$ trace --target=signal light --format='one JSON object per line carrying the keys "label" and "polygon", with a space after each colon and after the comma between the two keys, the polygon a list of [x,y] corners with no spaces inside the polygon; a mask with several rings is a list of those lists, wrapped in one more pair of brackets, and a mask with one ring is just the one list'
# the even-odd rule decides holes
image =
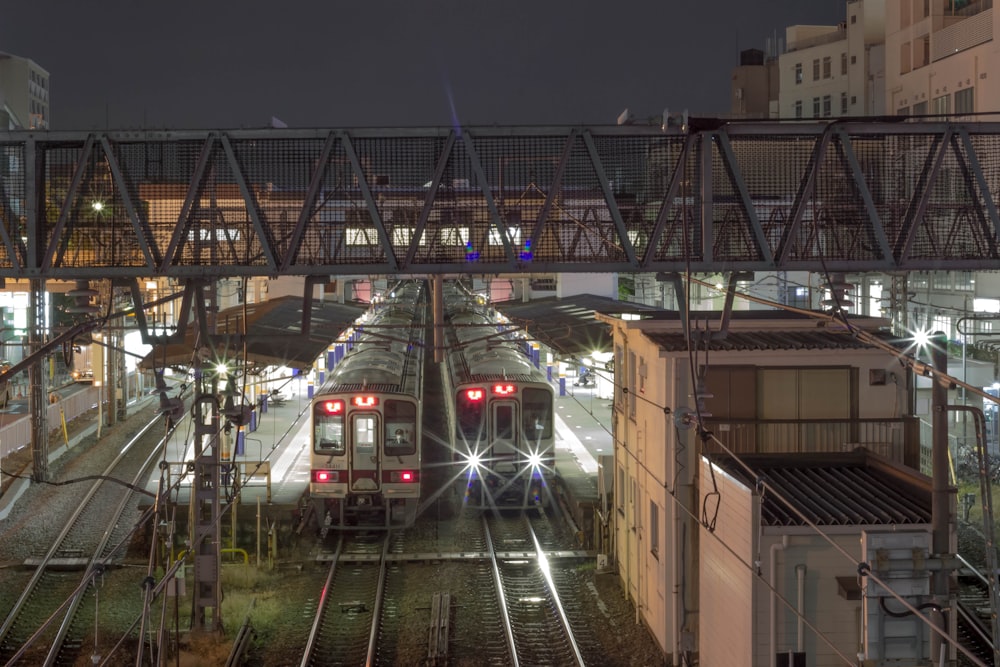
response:
{"label": "signal light", "polygon": [[352,402],[355,407],[368,408],[378,405],[379,399],[374,396],[355,396]]}
{"label": "signal light", "polygon": [[499,395],[509,395],[515,393],[516,389],[513,384],[498,384],[493,386],[493,393]]}
{"label": "signal light", "polygon": [[341,414],[343,411],[343,401],[337,400],[329,400],[322,403],[323,410],[328,414]]}
{"label": "signal light", "polygon": [[483,400],[484,396],[484,392],[480,387],[475,389],[468,389],[466,392],[466,397],[471,401],[479,401]]}
{"label": "signal light", "polygon": [[312,470],[312,480],[316,483],[336,483],[339,479],[339,472],[335,470]]}

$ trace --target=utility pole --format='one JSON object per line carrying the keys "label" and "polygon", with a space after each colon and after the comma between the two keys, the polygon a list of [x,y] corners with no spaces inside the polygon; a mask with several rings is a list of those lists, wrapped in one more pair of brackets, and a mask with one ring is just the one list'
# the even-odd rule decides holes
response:
{"label": "utility pole", "polygon": [[208,297],[212,303],[206,308],[205,283],[198,283],[188,287],[194,290],[200,331],[194,351],[195,395],[193,406],[195,459],[194,464],[194,480],[190,500],[193,510],[194,593],[192,599],[192,629],[221,633],[223,629],[221,613],[222,590],[220,572],[221,568],[220,447],[220,412],[217,377],[212,368],[210,378],[206,381],[201,350],[203,345],[210,345],[209,332],[214,332],[215,291],[210,288]]}
{"label": "utility pole", "polygon": [[45,294],[43,281],[34,277],[30,282],[30,297],[28,317],[28,334],[29,352],[33,360],[28,368],[29,380],[28,396],[31,428],[31,446],[33,463],[32,478],[34,482],[43,482],[49,480],[48,454],[49,456],[48,441],[47,414],[48,401],[44,399],[45,380],[42,371],[42,359],[37,354],[41,349],[43,341],[45,318]]}
{"label": "utility pole", "polygon": [[[949,475],[948,424],[948,385],[935,373],[932,378],[932,407],[933,411],[932,434],[932,558],[943,558],[954,554],[951,536],[956,518],[952,511],[956,489],[950,485]],[[952,637],[943,610],[951,609],[949,582],[952,571],[942,568],[931,572],[931,595],[941,611],[931,616],[935,625],[947,635]],[[947,335],[937,331],[929,340],[933,368],[947,376]],[[948,651],[948,646],[937,632],[930,632],[931,659],[936,664],[944,651]]]}

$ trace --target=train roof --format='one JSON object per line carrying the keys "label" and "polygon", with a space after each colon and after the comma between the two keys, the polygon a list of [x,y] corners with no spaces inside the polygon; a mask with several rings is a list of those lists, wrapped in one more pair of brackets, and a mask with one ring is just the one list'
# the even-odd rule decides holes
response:
{"label": "train roof", "polygon": [[[302,332],[303,314],[303,297],[294,295],[275,298],[264,302],[246,305],[247,323],[243,325],[243,305],[221,311],[217,315],[217,353],[221,356],[227,347],[230,355],[242,354],[242,334],[245,329],[249,334],[246,345],[247,362],[257,367],[274,366],[307,369],[325,349],[369,307],[364,303],[336,303],[312,301],[310,328],[307,334]],[[140,368],[185,367],[191,366],[198,326],[194,324],[189,326],[183,342],[156,346],[139,364]]]}

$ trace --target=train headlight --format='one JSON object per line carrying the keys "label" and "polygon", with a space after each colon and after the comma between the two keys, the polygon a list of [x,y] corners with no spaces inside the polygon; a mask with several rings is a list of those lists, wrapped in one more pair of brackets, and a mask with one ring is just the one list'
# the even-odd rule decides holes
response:
{"label": "train headlight", "polygon": [[531,467],[536,468],[540,467],[542,463],[542,456],[537,453],[531,453],[528,457],[528,462]]}
{"label": "train headlight", "polygon": [[315,483],[336,483],[339,479],[339,471],[333,470],[322,470],[318,469],[312,471],[312,481]]}

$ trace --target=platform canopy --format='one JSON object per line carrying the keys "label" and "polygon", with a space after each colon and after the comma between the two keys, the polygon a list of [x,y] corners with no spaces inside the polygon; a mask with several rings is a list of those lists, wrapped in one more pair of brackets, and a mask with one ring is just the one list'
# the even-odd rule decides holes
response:
{"label": "platform canopy", "polygon": [[282,366],[302,370],[310,368],[315,360],[369,307],[363,303],[333,303],[312,301],[307,331],[303,331],[303,298],[298,296],[283,296],[260,303],[226,309],[218,313],[216,320],[216,331],[208,345],[200,340],[197,326],[189,328],[183,341],[156,346],[138,365],[144,369],[157,369],[165,367],[188,369],[193,365],[196,350],[202,351],[202,362],[215,364],[220,361],[241,359],[251,372],[270,366]]}

